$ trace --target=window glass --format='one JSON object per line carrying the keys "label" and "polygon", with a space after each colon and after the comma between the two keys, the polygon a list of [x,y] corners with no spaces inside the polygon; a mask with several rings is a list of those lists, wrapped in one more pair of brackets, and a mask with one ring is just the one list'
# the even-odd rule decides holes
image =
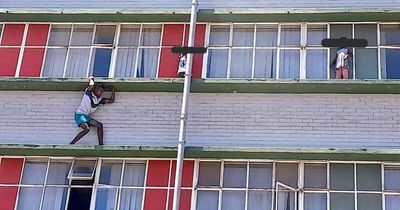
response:
{"label": "window glass", "polygon": [[95,48],[92,55],[92,62],[90,74],[96,77],[108,77],[111,60],[112,49]]}
{"label": "window glass", "polygon": [[230,26],[211,26],[210,34],[209,43],[211,46],[216,46],[220,45],[221,46],[228,45],[229,43]]}
{"label": "window glass", "polygon": [[121,25],[119,41],[119,46],[138,46],[139,41],[140,29],[140,25],[122,24],[124,25]]}
{"label": "window glass", "polygon": [[306,78],[309,79],[327,79],[327,50],[323,49],[313,50],[307,49],[306,54]]}
{"label": "window glass", "polygon": [[161,25],[144,25],[142,29],[141,46],[158,46],[160,45],[161,35]]}
{"label": "window glass", "polygon": [[122,161],[102,161],[100,174],[99,183],[100,184],[110,185],[119,186],[120,184],[121,175],[122,171]]}
{"label": "window glass", "polygon": [[380,27],[380,36],[381,44],[384,45],[400,45],[400,24],[381,24]]}
{"label": "window glass", "polygon": [[246,192],[244,191],[223,191],[222,194],[222,210],[245,210],[245,202]]}
{"label": "window glass", "polygon": [[298,177],[298,164],[296,163],[276,163],[276,181],[282,183],[291,187],[295,188],[297,187]]}
{"label": "window glass", "polygon": [[150,49],[146,48],[140,50],[138,63],[137,76],[138,77],[156,77],[157,71],[157,67],[159,55],[159,49],[157,48],[152,48]]}
{"label": "window glass", "polygon": [[73,30],[71,42],[72,47],[73,46],[90,46],[92,43],[92,39],[93,35],[94,27],[93,25],[74,25]]}
{"label": "window glass", "polygon": [[299,46],[300,44],[300,26],[298,25],[291,26],[287,25],[282,25],[281,28],[281,37],[280,44],[283,46]]}
{"label": "window glass", "polygon": [[120,210],[140,210],[142,209],[143,191],[142,189],[122,189],[121,191],[120,206]]}
{"label": "window glass", "polygon": [[310,46],[321,46],[321,43],[323,39],[327,38],[327,26],[323,25],[324,26],[318,25],[308,25],[307,28],[307,45]]}
{"label": "window glass", "polygon": [[66,201],[68,192],[68,188],[66,187],[46,187],[44,194],[43,202],[42,206],[42,210],[65,210]]}
{"label": "window glass", "polygon": [[350,24],[331,24],[330,27],[330,38],[333,39],[338,39],[344,37],[348,39],[351,39],[352,37],[352,25]]}
{"label": "window glass", "polygon": [[51,25],[51,30],[48,45],[51,46],[63,46],[67,47],[69,43],[71,31],[72,26],[70,25]]}
{"label": "window glass", "polygon": [[126,186],[144,186],[144,180],[145,176],[146,164],[145,163],[135,162],[126,162],[125,165],[124,170],[123,181],[123,185]]}
{"label": "window glass", "polygon": [[276,201],[276,210],[296,210],[297,194],[294,190],[295,189],[290,189],[286,187],[279,184],[277,184]]}
{"label": "window glass", "polygon": [[247,163],[232,163],[226,162],[224,165],[223,187],[228,188],[245,188],[246,186]]}
{"label": "window glass", "polygon": [[96,164],[96,160],[75,160],[70,176],[70,177],[81,178],[92,178],[94,173],[94,171]]}
{"label": "window glass", "polygon": [[22,184],[38,185],[42,185],[44,184],[47,167],[47,160],[29,160],[29,159],[25,161],[24,170],[23,168]]}
{"label": "window glass", "polygon": [[197,199],[196,210],[205,210],[218,209],[219,191],[198,191],[197,194]]}
{"label": "window glass", "polygon": [[354,193],[330,193],[330,210],[354,210],[355,206],[355,198]]}
{"label": "window glass", "polygon": [[378,56],[377,49],[368,49],[358,48],[356,49],[355,50],[355,68],[356,66],[355,73],[355,78],[358,79],[378,79]]}
{"label": "window glass", "polygon": [[285,49],[281,49],[280,52],[279,76],[279,78],[284,79],[295,79],[299,78],[300,74],[300,50],[295,50],[289,49],[291,50]]}
{"label": "window glass", "polygon": [[231,78],[251,78],[252,76],[252,72],[253,54],[253,50],[249,49],[241,50],[243,49],[234,49],[233,51],[232,49],[231,68]]}
{"label": "window glass", "polygon": [[253,47],[254,37],[254,25],[234,25],[233,30],[233,39],[232,46],[235,47]]}
{"label": "window glass", "polygon": [[368,42],[368,46],[376,46],[377,44],[377,25],[375,24],[355,24],[354,28],[355,36],[356,39],[366,39]]}
{"label": "window glass", "polygon": [[381,210],[382,208],[382,194],[366,194],[361,193],[357,194],[357,202],[358,208],[356,209],[365,210]]}
{"label": "window glass", "polygon": [[59,160],[61,161],[56,160],[52,160],[50,163],[48,175],[47,180],[47,184],[52,185],[68,185],[68,181],[67,177],[70,170],[72,161],[66,160]]}
{"label": "window glass", "polygon": [[104,210],[115,209],[116,201],[116,194],[117,188],[99,188],[97,189],[96,200],[96,204],[95,209],[98,210]]}
{"label": "window glass", "polygon": [[304,164],[304,187],[306,188],[323,189],[327,189],[327,168],[326,164],[320,163],[322,164],[316,163],[317,164],[311,163],[309,164]]}
{"label": "window glass", "polygon": [[67,69],[66,67],[65,77],[87,77],[87,70],[89,59],[90,49],[88,48],[73,48],[75,49],[70,49],[68,58]]}
{"label": "window glass", "polygon": [[354,164],[330,163],[330,184],[331,190],[347,190],[351,191],[354,190]]}
{"label": "window glass", "polygon": [[64,71],[65,62],[67,53],[67,49],[65,48],[62,49],[58,48],[48,48],[46,52],[46,56],[43,70],[42,75],[42,77],[63,77]]}
{"label": "window glass", "polygon": [[207,70],[208,68],[207,77],[210,78],[225,78],[227,77],[228,57],[228,50],[209,49],[208,52],[208,65]]}
{"label": "window glass", "polygon": [[257,25],[256,34],[256,46],[259,47],[274,47],[277,45],[278,29],[277,25]]}
{"label": "window glass", "polygon": [[273,168],[272,163],[250,163],[249,167],[249,188],[264,188],[264,189],[268,188],[272,188],[272,178]]}
{"label": "window glass", "polygon": [[129,49],[120,48],[122,49],[118,49],[116,65],[115,70],[115,77],[133,77],[135,72],[134,70],[136,63],[137,53],[137,49],[133,48],[127,48]]}
{"label": "window glass", "polygon": [[17,210],[39,210],[42,193],[42,187],[21,187],[20,190],[18,198]]}
{"label": "window glass", "polygon": [[398,208],[400,205],[400,195],[385,195],[385,209],[388,210],[398,210]]}
{"label": "window glass", "polygon": [[114,38],[116,27],[115,25],[97,25],[96,28],[96,32],[94,44],[113,44],[114,42]]}
{"label": "window glass", "polygon": [[327,194],[323,193],[305,193],[304,196],[304,210],[326,210],[327,208]]}
{"label": "window glass", "polygon": [[380,191],[382,190],[381,175],[381,165],[379,164],[357,164],[357,190],[360,191]]}
{"label": "window glass", "polygon": [[221,168],[220,166],[220,162],[200,162],[199,168],[199,172],[198,185],[201,186],[219,186],[220,184],[220,172]]}
{"label": "window glass", "polygon": [[382,79],[400,79],[400,69],[398,68],[400,65],[400,58],[399,60],[400,54],[400,49],[381,49],[381,63],[382,75]]}
{"label": "window glass", "polygon": [[248,210],[271,210],[272,196],[272,192],[268,191],[249,191],[248,196]]}
{"label": "window glass", "polygon": [[384,173],[384,189],[387,190],[400,190],[400,167],[398,166],[385,166]]}
{"label": "window glass", "polygon": [[262,49],[257,49],[255,53],[254,76],[256,78],[276,78],[276,59],[277,55],[276,50]]}

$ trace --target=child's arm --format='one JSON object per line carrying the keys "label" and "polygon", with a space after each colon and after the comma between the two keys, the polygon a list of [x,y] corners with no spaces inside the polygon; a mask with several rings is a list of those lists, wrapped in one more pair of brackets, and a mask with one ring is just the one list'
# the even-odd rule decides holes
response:
{"label": "child's arm", "polygon": [[111,87],[107,87],[111,89],[112,93],[110,98],[105,100],[105,103],[114,103],[115,95],[115,88],[113,86],[109,86]]}
{"label": "child's arm", "polygon": [[95,81],[94,83],[94,78],[95,77],[91,76],[89,78],[89,83],[87,89],[88,91],[92,91],[94,89]]}

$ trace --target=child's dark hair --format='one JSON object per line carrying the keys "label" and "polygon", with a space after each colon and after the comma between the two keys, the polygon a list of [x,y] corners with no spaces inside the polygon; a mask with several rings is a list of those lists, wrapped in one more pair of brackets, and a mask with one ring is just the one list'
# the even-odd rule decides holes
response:
{"label": "child's dark hair", "polygon": [[100,88],[105,89],[105,88],[104,84],[100,83],[96,83],[95,88]]}

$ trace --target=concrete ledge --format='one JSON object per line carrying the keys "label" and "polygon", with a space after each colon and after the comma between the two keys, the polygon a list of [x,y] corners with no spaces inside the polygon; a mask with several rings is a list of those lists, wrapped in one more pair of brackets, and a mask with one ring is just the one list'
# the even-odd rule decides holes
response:
{"label": "concrete ledge", "polygon": [[[195,93],[271,93],[306,94],[400,94],[400,80],[284,80],[262,79],[193,79],[191,91]],[[83,91],[87,84],[87,79],[51,78],[12,78],[2,77],[0,80],[0,91]],[[98,79],[95,81],[104,83],[107,85],[114,85],[119,92],[182,92],[184,79],[178,78],[160,78],[156,79],[142,78],[134,79]]]}
{"label": "concrete ledge", "polygon": [[[230,147],[186,147],[185,158],[208,158],[247,159],[274,159],[297,160],[332,160],[355,161],[400,161],[400,149],[339,149],[317,148],[252,148]],[[63,145],[29,145],[7,144],[2,144],[0,147],[0,154],[8,156],[65,156],[88,157],[133,157],[156,158],[176,158],[176,153],[177,149],[174,147],[125,146],[105,146]]]}

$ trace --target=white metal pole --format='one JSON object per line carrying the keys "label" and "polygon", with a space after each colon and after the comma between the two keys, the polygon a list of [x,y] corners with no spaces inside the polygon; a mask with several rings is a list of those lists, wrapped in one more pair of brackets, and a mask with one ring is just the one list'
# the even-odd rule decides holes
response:
{"label": "white metal pole", "polygon": [[[190,93],[192,65],[193,57],[193,53],[188,53],[187,56],[186,70],[185,74],[183,94],[182,101],[181,113],[180,118],[180,125],[178,145],[177,158],[176,171],[175,178],[174,191],[173,206],[172,210],[179,210],[180,198],[181,184],[183,164],[184,154],[185,150],[186,136],[187,110],[189,93]],[[188,47],[194,47],[195,37],[195,33],[197,16],[198,0],[192,0],[191,10],[190,27],[189,34]]]}

